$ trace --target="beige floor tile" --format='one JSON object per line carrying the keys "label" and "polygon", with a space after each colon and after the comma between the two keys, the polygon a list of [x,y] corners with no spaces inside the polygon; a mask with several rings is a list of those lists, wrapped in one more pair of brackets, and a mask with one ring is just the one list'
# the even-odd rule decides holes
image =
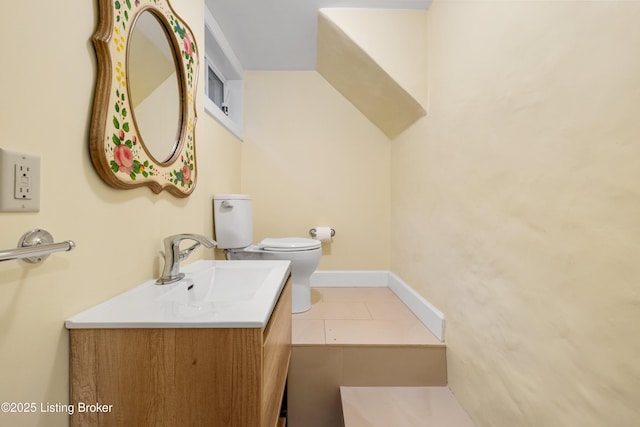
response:
{"label": "beige floor tile", "polygon": [[320,294],[323,301],[363,302],[374,301],[383,301],[391,299],[397,299],[397,296],[389,288],[383,287],[352,287],[348,288],[315,288]]}
{"label": "beige floor tile", "polygon": [[316,344],[323,345],[326,343],[325,334],[325,322],[321,319],[306,319],[294,318],[292,322],[292,345],[309,344]]}
{"label": "beige floor tile", "polygon": [[407,321],[395,320],[325,320],[326,334],[326,344],[357,345],[417,345],[421,344],[428,345],[437,345],[441,344],[433,334],[422,324],[418,322],[407,323]]}
{"label": "beige floor tile", "polygon": [[447,387],[341,387],[341,397],[344,417],[345,427],[422,427],[426,426],[439,427],[474,427],[473,422]]}
{"label": "beige floor tile", "polygon": [[369,301],[365,303],[373,319],[382,320],[404,320],[410,322],[421,323],[420,321],[406,305],[396,297],[395,299],[391,299],[384,301]]}
{"label": "beige floor tile", "polygon": [[311,309],[305,312],[292,315],[295,322],[298,319],[371,319],[371,316],[366,306],[363,302],[339,302],[341,301],[332,302],[320,301],[320,302],[313,304]]}

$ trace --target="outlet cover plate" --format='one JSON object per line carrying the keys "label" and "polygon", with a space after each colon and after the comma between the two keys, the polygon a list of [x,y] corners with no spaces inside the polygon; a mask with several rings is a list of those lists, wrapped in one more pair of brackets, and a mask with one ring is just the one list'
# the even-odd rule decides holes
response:
{"label": "outlet cover plate", "polygon": [[[0,212],[38,212],[40,209],[40,158],[29,154],[21,153],[0,148]],[[25,197],[20,197],[16,191],[19,186],[28,186],[29,196]],[[17,171],[22,170],[27,171],[27,176],[23,178],[26,181],[20,182],[15,181],[20,178]]]}

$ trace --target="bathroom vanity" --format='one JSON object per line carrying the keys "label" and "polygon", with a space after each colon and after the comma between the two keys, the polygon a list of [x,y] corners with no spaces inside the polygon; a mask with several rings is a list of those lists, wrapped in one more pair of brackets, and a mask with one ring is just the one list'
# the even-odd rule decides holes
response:
{"label": "bathroom vanity", "polygon": [[[186,282],[168,288],[151,284],[149,289],[138,289],[126,293],[67,320],[67,326],[70,330],[70,402],[78,408],[80,403],[106,405],[107,412],[77,412],[71,416],[70,426],[153,425],[161,426],[196,425],[247,427],[274,427],[278,425],[291,352],[291,289],[289,264],[278,261],[276,270],[245,274],[244,281],[260,281],[261,275],[274,280],[268,293],[261,284],[256,291],[247,291],[241,281],[228,285],[240,290],[243,297],[236,296],[212,297],[211,284],[215,279],[198,277],[197,273],[187,273]],[[150,292],[157,293],[145,309],[147,314],[132,313],[116,307],[128,304],[133,308],[135,299]],[[258,320],[232,320],[229,313],[237,304],[236,310],[250,310]],[[218,269],[233,261],[213,261]],[[196,290],[200,282],[205,283],[193,298],[189,292]],[[272,304],[264,299],[271,293],[275,293]],[[115,310],[109,322],[105,315]],[[258,267],[270,262],[258,262]],[[216,277],[226,276],[219,271]],[[151,312],[160,317],[153,319]],[[266,310],[256,315],[258,309]]]}

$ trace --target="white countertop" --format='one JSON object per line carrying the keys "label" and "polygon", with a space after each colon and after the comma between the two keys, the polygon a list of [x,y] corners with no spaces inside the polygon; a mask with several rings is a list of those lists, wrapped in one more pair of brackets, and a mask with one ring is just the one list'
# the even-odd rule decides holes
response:
{"label": "white countertop", "polygon": [[155,278],[69,318],[64,322],[67,329],[91,328],[95,329],[114,328],[250,328],[265,327],[269,319],[290,272],[290,261],[217,260],[209,261],[201,260],[180,268],[186,275],[184,279],[168,285],[155,285]]}

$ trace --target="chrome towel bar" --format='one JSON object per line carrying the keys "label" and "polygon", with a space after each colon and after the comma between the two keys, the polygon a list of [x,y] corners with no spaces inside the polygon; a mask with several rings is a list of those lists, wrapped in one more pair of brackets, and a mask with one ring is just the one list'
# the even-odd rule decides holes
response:
{"label": "chrome towel bar", "polygon": [[32,263],[38,263],[45,260],[51,253],[73,250],[76,246],[74,241],[70,240],[58,243],[53,243],[54,241],[50,233],[42,229],[33,229],[24,234],[19,240],[17,248],[4,250],[0,250],[0,261],[19,259],[23,259],[27,262]]}

